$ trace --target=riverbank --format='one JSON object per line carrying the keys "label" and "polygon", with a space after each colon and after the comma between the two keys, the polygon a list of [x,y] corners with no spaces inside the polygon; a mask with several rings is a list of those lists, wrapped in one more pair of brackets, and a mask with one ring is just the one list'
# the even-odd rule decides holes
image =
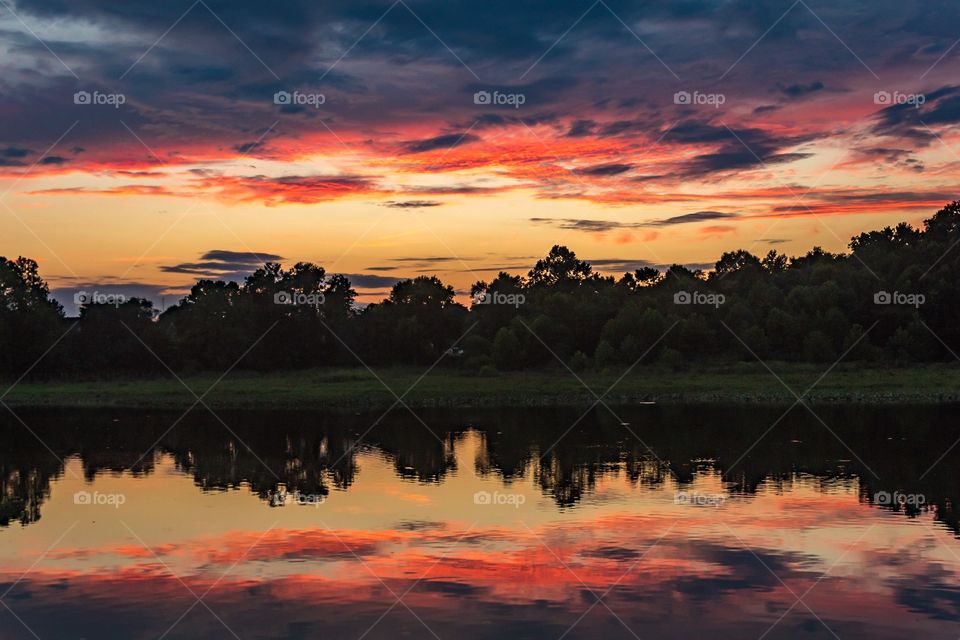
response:
{"label": "riverbank", "polygon": [[412,407],[455,407],[590,406],[600,393],[608,404],[675,403],[793,403],[797,395],[815,384],[806,397],[813,403],[944,403],[960,401],[960,366],[948,365],[883,369],[840,365],[821,379],[827,366],[772,363],[774,375],[761,365],[743,364],[686,371],[642,369],[623,378],[613,373],[577,373],[582,382],[565,369],[531,372],[511,372],[488,376],[469,375],[446,369],[435,369],[423,377],[423,371],[410,368],[386,368],[372,373],[365,369],[324,369],[276,373],[233,372],[218,382],[220,374],[198,374],[182,378],[188,388],[173,378],[68,382],[21,382],[1,399],[11,406],[110,407],[170,408],[190,406],[200,395],[210,407],[366,409],[391,406],[396,400],[394,392]]}

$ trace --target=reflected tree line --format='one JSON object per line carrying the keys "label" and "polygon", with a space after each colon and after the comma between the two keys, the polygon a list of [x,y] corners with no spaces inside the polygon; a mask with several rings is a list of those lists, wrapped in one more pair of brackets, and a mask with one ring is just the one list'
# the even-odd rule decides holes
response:
{"label": "reflected tree line", "polygon": [[[479,280],[471,288],[471,306],[458,303],[454,288],[432,275],[397,281],[383,302],[362,306],[349,279],[304,261],[287,268],[268,262],[240,283],[200,279],[180,302],[160,315],[146,299],[121,300],[93,290],[83,293],[78,319],[66,319],[33,260],[0,258],[0,377],[16,377],[29,369],[34,376],[84,377],[165,374],[164,366],[145,346],[176,371],[224,370],[242,358],[241,369],[266,370],[355,365],[357,356],[372,364],[426,364],[434,362],[463,336],[459,366],[469,372],[490,373],[555,365],[554,353],[575,369],[620,369],[645,355],[644,362],[675,368],[697,362],[753,359],[744,346],[763,359],[832,363],[841,353],[850,361],[883,362],[953,361],[950,349],[960,350],[960,251],[951,251],[960,240],[960,202],[953,202],[915,228],[905,223],[852,237],[848,253],[833,254],[818,247],[799,257],[771,251],[760,257],[743,250],[724,253],[708,272],[675,264],[665,270],[646,265],[617,277],[603,275],[565,246],[556,246],[524,276],[501,273],[489,282]],[[57,343],[69,322],[77,328]],[[37,360],[56,341],[56,347],[37,364]]]}
{"label": "reflected tree line", "polygon": [[[960,522],[953,504],[960,495],[960,447],[951,448],[958,437],[958,407],[887,408],[850,406],[816,408],[835,435],[802,407],[794,407],[774,429],[764,435],[786,408],[761,405],[753,407],[662,406],[618,409],[619,418],[600,407],[566,433],[579,414],[562,408],[549,409],[458,412],[421,411],[426,426],[408,414],[395,413],[368,432],[377,416],[282,412],[219,412],[234,434],[210,414],[192,413],[166,434],[176,415],[161,412],[34,410],[20,412],[36,437],[11,416],[0,421],[0,525],[37,522],[52,481],[65,472],[58,458],[79,457],[87,481],[102,473],[152,474],[157,459],[150,449],[169,455],[202,491],[251,490],[268,505],[278,488],[314,496],[327,496],[332,489],[349,490],[359,472],[358,455],[365,450],[390,461],[398,477],[422,483],[440,483],[457,469],[457,449],[470,429],[479,432],[482,444],[473,463],[479,475],[499,477],[505,484],[532,481],[561,509],[572,508],[604,478],[626,476],[631,485],[656,489],[671,481],[682,491],[703,474],[721,474],[725,493],[748,497],[764,490],[785,491],[801,475],[818,480],[825,492],[850,483],[859,487],[861,502],[915,516],[928,511],[960,535]],[[877,502],[878,492],[924,495],[923,507]]]}

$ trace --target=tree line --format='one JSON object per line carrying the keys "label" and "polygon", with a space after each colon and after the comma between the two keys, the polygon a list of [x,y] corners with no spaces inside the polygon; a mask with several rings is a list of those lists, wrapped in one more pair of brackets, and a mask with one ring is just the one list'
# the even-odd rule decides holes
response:
{"label": "tree line", "polygon": [[[155,472],[161,455],[171,457],[178,470],[191,475],[198,490],[252,491],[267,504],[281,482],[289,492],[317,496],[351,488],[363,470],[363,455],[374,455],[390,462],[397,477],[425,484],[445,482],[458,468],[457,450],[472,430],[481,440],[472,464],[479,475],[513,483],[529,478],[559,507],[573,507],[612,475],[649,489],[687,489],[705,474],[725,477],[724,490],[734,497],[787,487],[802,473],[820,479],[824,490],[859,478],[859,500],[915,517],[922,509],[910,504],[876,503],[877,492],[923,494],[934,517],[960,534],[960,515],[955,507],[960,497],[960,466],[941,463],[920,481],[913,463],[950,448],[956,437],[952,426],[956,414],[941,407],[833,406],[817,408],[826,421],[840,430],[842,442],[803,411],[784,416],[782,407],[760,404],[745,412],[741,407],[678,405],[624,409],[622,419],[649,423],[642,441],[626,437],[619,418],[602,409],[583,417],[581,408],[540,407],[516,410],[470,410],[468,429],[462,412],[424,409],[418,411],[431,430],[408,412],[395,412],[386,420],[374,422],[382,413],[286,411],[280,421],[275,411],[251,409],[218,412],[230,425],[230,433],[210,413],[171,411],[45,409],[29,413],[30,432],[12,414],[0,412],[0,529],[16,521],[25,525],[37,521],[50,495],[50,482],[65,475],[64,460],[80,459],[84,481],[93,482],[98,476],[125,472],[141,478]],[[776,420],[780,438],[762,437]],[[849,456],[848,445],[864,459],[838,462]],[[583,420],[583,428],[566,431],[575,420]],[[357,447],[360,432],[367,447]],[[749,447],[755,454],[740,459]]]}
{"label": "tree line", "polygon": [[951,361],[960,344],[960,201],[948,204],[916,229],[906,223],[854,236],[846,253],[831,253],[816,246],[805,255],[790,257],[771,249],[763,258],[743,249],[724,253],[708,273],[676,264],[663,271],[648,266],[617,277],[602,275],[565,246],[556,246],[524,276],[503,273],[470,287],[471,304],[459,304],[454,288],[431,275],[396,282],[386,299],[362,307],[348,278],[304,261],[287,268],[269,261],[240,283],[203,279],[178,304],[159,314],[146,298],[82,300],[78,318],[66,318],[33,260],[0,258],[0,376],[16,378],[20,375],[78,377],[225,370],[233,366],[256,371],[331,366],[443,364],[482,374],[565,365],[577,370],[622,370],[638,362],[676,368],[702,363],[760,359],[807,362],[860,361],[880,363]]}

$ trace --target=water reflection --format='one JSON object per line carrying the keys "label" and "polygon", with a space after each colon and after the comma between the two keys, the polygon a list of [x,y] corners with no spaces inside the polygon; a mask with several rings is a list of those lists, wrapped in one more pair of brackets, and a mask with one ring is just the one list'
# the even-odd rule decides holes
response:
{"label": "water reflection", "polygon": [[[356,481],[358,454],[374,450],[391,461],[399,478],[438,483],[457,470],[456,445],[469,430],[480,434],[482,445],[471,463],[481,477],[497,476],[505,483],[531,478],[560,508],[573,507],[594,489],[599,477],[625,475],[633,485],[655,489],[669,477],[684,486],[706,471],[716,471],[723,479],[725,492],[753,494],[761,484],[780,488],[798,473],[814,476],[826,486],[841,480],[858,480],[863,500],[884,507],[913,516],[931,508],[939,519],[960,533],[953,505],[960,484],[959,451],[950,448],[960,435],[960,409],[926,407],[901,409],[852,407],[818,409],[837,436],[800,408],[792,412],[767,435],[763,435],[780,414],[781,408],[647,407],[627,413],[635,420],[624,427],[600,410],[563,435],[578,414],[561,410],[509,411],[465,414],[425,413],[425,424],[399,413],[370,430],[377,416],[279,412],[218,412],[225,422],[201,413],[188,416],[169,431],[178,414],[119,411],[20,411],[33,434],[9,416],[0,421],[1,525],[16,521],[26,525],[37,520],[51,480],[63,474],[61,460],[78,455],[87,481],[100,474],[126,472],[136,477],[153,473],[157,452],[171,455],[179,470],[191,474],[201,490],[220,490],[248,486],[268,504],[280,486],[299,495],[326,496],[331,488],[347,489]],[[926,504],[915,504],[902,496],[924,495]]]}
{"label": "water reflection", "polygon": [[[802,409],[792,412],[762,439],[783,408],[646,407],[622,412],[629,429],[598,411],[564,435],[579,414],[560,410],[493,412],[420,412],[429,429],[409,415],[392,414],[369,433],[376,416],[280,412],[218,412],[227,426],[208,414],[192,413],[170,430],[178,414],[119,411],[20,411],[30,430],[12,419],[0,424],[1,533],[0,540],[0,638],[166,638],[434,637],[480,638],[639,637],[816,637],[954,637],[960,614],[960,553],[953,502],[959,487],[956,449],[926,473],[960,436],[957,408],[818,408],[839,439]],[[923,501],[882,498],[882,493],[924,497]]]}

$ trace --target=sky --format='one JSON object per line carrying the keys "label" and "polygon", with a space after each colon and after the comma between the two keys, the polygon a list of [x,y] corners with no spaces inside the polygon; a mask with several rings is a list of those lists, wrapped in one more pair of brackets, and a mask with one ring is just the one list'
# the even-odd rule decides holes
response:
{"label": "sky", "polygon": [[917,224],[957,196],[960,108],[960,16],[953,2],[819,1],[660,1],[338,0],[319,2],[36,0],[0,0],[0,255],[33,257],[69,313],[77,290],[146,295],[160,306],[171,306],[199,278],[240,279],[265,260],[317,263],[350,277],[366,302],[382,298],[397,279],[435,273],[464,295],[474,281],[493,278],[499,270],[523,274],[555,244],[567,245],[605,274],[676,263],[708,269],[724,250],[802,254],[815,245],[841,252],[855,233],[905,221]]}

